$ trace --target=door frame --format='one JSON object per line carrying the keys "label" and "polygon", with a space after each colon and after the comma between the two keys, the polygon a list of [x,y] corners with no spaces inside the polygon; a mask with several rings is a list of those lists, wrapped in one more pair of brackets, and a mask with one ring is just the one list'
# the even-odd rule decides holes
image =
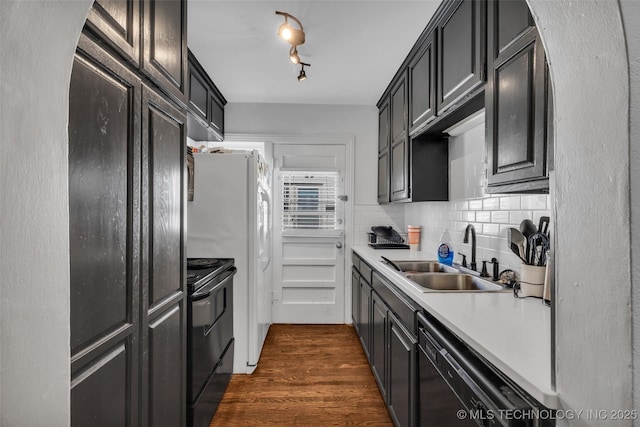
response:
{"label": "door frame", "polygon": [[[351,294],[350,287],[351,271],[349,267],[351,250],[353,243],[354,200],[355,176],[355,136],[343,134],[330,135],[314,134],[299,135],[289,134],[257,134],[225,133],[224,142],[259,142],[285,145],[345,145],[345,160],[344,189],[348,197],[344,209],[344,277],[343,316],[345,324],[350,321],[351,305]],[[272,181],[272,189],[276,183]],[[274,163],[274,171],[276,166]]]}

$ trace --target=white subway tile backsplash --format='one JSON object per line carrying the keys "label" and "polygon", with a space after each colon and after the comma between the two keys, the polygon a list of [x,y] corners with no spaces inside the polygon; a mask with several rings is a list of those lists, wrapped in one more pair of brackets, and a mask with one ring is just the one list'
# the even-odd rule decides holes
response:
{"label": "white subway tile backsplash", "polygon": [[[506,239],[508,227],[517,228],[524,218],[532,219],[537,226],[540,216],[550,216],[550,202],[548,196],[530,195],[521,196],[500,196],[448,202],[429,202],[392,205],[362,205],[354,207],[354,234],[353,243],[359,245],[366,244],[366,235],[372,225],[391,225],[401,233],[405,233],[407,224],[422,226],[421,250],[435,259],[438,243],[443,230],[447,228],[452,238],[452,243],[456,252],[455,262],[461,262],[460,253],[465,253],[469,263],[471,256],[471,245],[462,243],[464,231],[468,224],[474,224],[477,238],[477,263],[480,270],[482,260],[498,259],[501,271],[507,268],[519,272],[521,268],[521,260],[509,250]],[[544,204],[548,208],[534,208]]]}
{"label": "white subway tile backsplash", "polygon": [[491,221],[492,223],[505,224],[509,223],[510,216],[510,212],[508,211],[494,211],[492,212],[491,213]]}
{"label": "white subway tile backsplash", "polygon": [[485,198],[487,199],[483,199],[483,210],[488,211],[495,210],[499,210],[500,208],[500,199],[498,198]]}
{"label": "white subway tile backsplash", "polygon": [[500,225],[498,224],[483,224],[482,232],[484,235],[493,236],[499,236],[500,230]]}
{"label": "white subway tile backsplash", "polygon": [[518,225],[525,219],[532,219],[532,215],[531,211],[511,211],[510,216],[510,223],[514,225]]}
{"label": "white subway tile backsplash", "polygon": [[458,211],[462,211],[467,210],[469,209],[468,205],[468,201],[464,200],[466,201],[458,201],[454,202],[454,209]]}
{"label": "white subway tile backsplash", "polygon": [[526,195],[521,197],[521,209],[526,210],[547,210],[547,203],[548,195]]}
{"label": "white subway tile backsplash", "polygon": [[500,197],[500,210],[517,210],[521,209],[521,200],[520,196],[510,196],[508,197]]}
{"label": "white subway tile backsplash", "polygon": [[476,211],[484,209],[483,208],[483,200],[481,199],[476,199],[474,200],[469,200],[468,204],[469,208],[469,210],[476,210]]}
{"label": "white subway tile backsplash", "polygon": [[479,222],[486,223],[491,222],[491,212],[489,211],[480,211],[476,212],[476,221]]}
{"label": "white subway tile backsplash", "polygon": [[476,212],[474,211],[466,211],[462,212],[462,220],[467,222],[467,223],[476,221]]}

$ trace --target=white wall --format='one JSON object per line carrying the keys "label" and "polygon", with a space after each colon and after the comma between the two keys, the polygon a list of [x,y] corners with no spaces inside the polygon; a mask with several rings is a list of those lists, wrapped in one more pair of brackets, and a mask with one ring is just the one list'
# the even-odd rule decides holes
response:
{"label": "white wall", "polygon": [[[631,407],[631,349],[629,229],[629,177],[628,82],[624,40],[617,1],[567,1],[529,0],[550,57],[552,77],[556,86],[556,155],[558,175],[556,205],[558,213],[558,275],[563,286],[560,292],[558,338],[559,343],[558,390],[565,408],[588,409]],[[68,89],[73,51],[91,0],[66,1],[0,0],[0,90],[0,169],[1,285],[0,425],[69,425],[69,303],[67,183],[67,151]],[[359,146],[356,150],[356,174],[372,181],[355,183],[363,194],[355,204],[374,203],[375,149],[361,159]],[[638,9],[632,5],[624,5],[625,19],[633,36],[632,63],[637,64]],[[328,111],[336,128],[323,130],[330,133],[355,133],[357,146],[361,138],[348,123],[357,116],[342,117]],[[269,127],[261,116],[240,114],[228,123],[230,133],[239,131],[238,120],[244,121],[242,131],[248,133],[253,121]],[[317,110],[294,107],[290,113],[317,131],[324,126],[306,114]],[[372,124],[366,140],[375,147],[375,107],[362,107],[371,109],[362,120]],[[250,106],[242,110],[274,118],[280,115]],[[603,422],[575,421],[575,425],[603,426]],[[634,73],[633,94],[638,95],[638,77]],[[632,154],[634,168],[640,164],[636,149]],[[632,134],[637,137],[640,126],[632,121]],[[640,184],[634,176],[632,191],[637,192]],[[637,219],[638,208],[634,201],[633,219]],[[35,269],[30,261],[35,257],[39,263]],[[640,312],[637,298],[633,307]]]}
{"label": "white wall", "polygon": [[0,4],[0,145],[0,246],[1,302],[0,335],[1,343],[0,376],[0,426],[63,426],[69,424],[70,410],[69,384],[70,380],[69,277],[67,172],[68,142],[67,134],[69,82],[74,51],[90,1],[12,1],[2,0]]}
{"label": "white wall", "polygon": [[225,133],[234,133],[264,135],[345,135],[355,137],[354,160],[354,227],[354,242],[361,244],[365,242],[365,233],[373,225],[390,225],[399,230],[402,226],[404,213],[401,206],[378,206],[377,201],[377,176],[378,114],[376,106],[338,105],[306,105],[272,104],[228,103],[225,108]]}
{"label": "white wall", "polygon": [[355,137],[355,204],[372,203],[376,202],[377,188],[377,131],[378,115],[376,106],[319,105],[266,104],[230,103],[225,106],[225,133],[234,133],[268,135],[346,135]]}

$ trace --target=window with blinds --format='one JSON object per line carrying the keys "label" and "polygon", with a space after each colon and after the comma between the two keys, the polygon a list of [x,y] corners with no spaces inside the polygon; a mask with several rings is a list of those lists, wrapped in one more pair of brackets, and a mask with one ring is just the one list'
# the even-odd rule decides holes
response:
{"label": "window with blinds", "polygon": [[283,230],[331,230],[338,229],[340,223],[336,209],[338,190],[340,179],[338,172],[306,172],[282,172],[281,177],[282,183],[283,207],[282,224]]}

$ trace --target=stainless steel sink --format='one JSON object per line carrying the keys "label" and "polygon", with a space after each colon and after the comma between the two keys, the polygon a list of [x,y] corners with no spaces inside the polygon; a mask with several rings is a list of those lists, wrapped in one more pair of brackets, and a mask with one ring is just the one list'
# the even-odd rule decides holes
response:
{"label": "stainless steel sink", "polygon": [[393,261],[402,271],[404,273],[410,274],[428,272],[432,273],[445,272],[451,272],[451,267],[441,264],[437,261]]}
{"label": "stainless steel sink", "polygon": [[407,278],[419,286],[428,290],[443,292],[495,292],[505,290],[502,286],[467,274],[453,273],[415,273],[406,275]]}

